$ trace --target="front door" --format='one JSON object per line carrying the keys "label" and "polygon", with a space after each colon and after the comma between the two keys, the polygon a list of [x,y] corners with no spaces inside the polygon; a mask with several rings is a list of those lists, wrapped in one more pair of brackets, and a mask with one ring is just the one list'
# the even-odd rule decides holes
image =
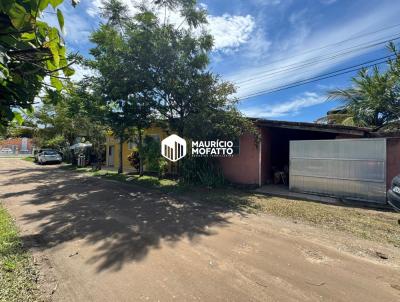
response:
{"label": "front door", "polygon": [[113,167],[114,165],[114,146],[109,146],[108,149],[107,166]]}

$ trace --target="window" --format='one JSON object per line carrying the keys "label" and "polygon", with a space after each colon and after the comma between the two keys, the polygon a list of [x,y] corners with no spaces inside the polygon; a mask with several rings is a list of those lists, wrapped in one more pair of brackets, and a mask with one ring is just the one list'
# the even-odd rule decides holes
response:
{"label": "window", "polygon": [[57,155],[58,153],[54,150],[46,150],[48,151],[43,151],[43,155]]}

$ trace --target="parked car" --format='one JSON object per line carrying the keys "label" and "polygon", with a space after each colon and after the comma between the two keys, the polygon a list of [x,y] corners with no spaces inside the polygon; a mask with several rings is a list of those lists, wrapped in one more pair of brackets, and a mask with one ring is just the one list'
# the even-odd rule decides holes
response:
{"label": "parked car", "polygon": [[388,202],[395,210],[400,212],[400,175],[399,175],[395,177],[394,177],[392,181],[391,188],[387,191]]}
{"label": "parked car", "polygon": [[0,151],[1,154],[12,154],[13,152],[14,151],[10,148],[2,148]]}
{"label": "parked car", "polygon": [[39,164],[56,163],[61,163],[62,159],[61,155],[55,150],[45,150],[39,153],[38,154],[38,162]]}
{"label": "parked car", "polygon": [[55,150],[47,148],[45,149],[43,149],[39,148],[41,149],[34,149],[33,153],[34,157],[34,162],[38,162],[38,160],[39,154],[45,151],[55,151]]}

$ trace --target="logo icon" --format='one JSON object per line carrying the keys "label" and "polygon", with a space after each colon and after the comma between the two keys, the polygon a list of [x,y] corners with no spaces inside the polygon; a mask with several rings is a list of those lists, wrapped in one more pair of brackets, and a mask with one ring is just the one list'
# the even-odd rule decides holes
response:
{"label": "logo icon", "polygon": [[175,162],[179,160],[185,156],[187,151],[187,148],[186,141],[180,137],[174,134],[173,134],[168,137],[163,140],[162,139],[161,148],[161,155],[173,162]]}

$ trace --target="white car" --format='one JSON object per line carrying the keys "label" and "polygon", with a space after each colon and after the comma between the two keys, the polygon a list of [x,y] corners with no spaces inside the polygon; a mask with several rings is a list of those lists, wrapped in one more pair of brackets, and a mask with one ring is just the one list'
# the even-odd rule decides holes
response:
{"label": "white car", "polygon": [[14,151],[10,148],[2,148],[0,151],[0,153],[5,154],[12,154],[13,152]]}
{"label": "white car", "polygon": [[55,150],[46,150],[39,153],[38,158],[38,162],[39,164],[54,163],[60,163],[62,162],[62,158],[60,154]]}

